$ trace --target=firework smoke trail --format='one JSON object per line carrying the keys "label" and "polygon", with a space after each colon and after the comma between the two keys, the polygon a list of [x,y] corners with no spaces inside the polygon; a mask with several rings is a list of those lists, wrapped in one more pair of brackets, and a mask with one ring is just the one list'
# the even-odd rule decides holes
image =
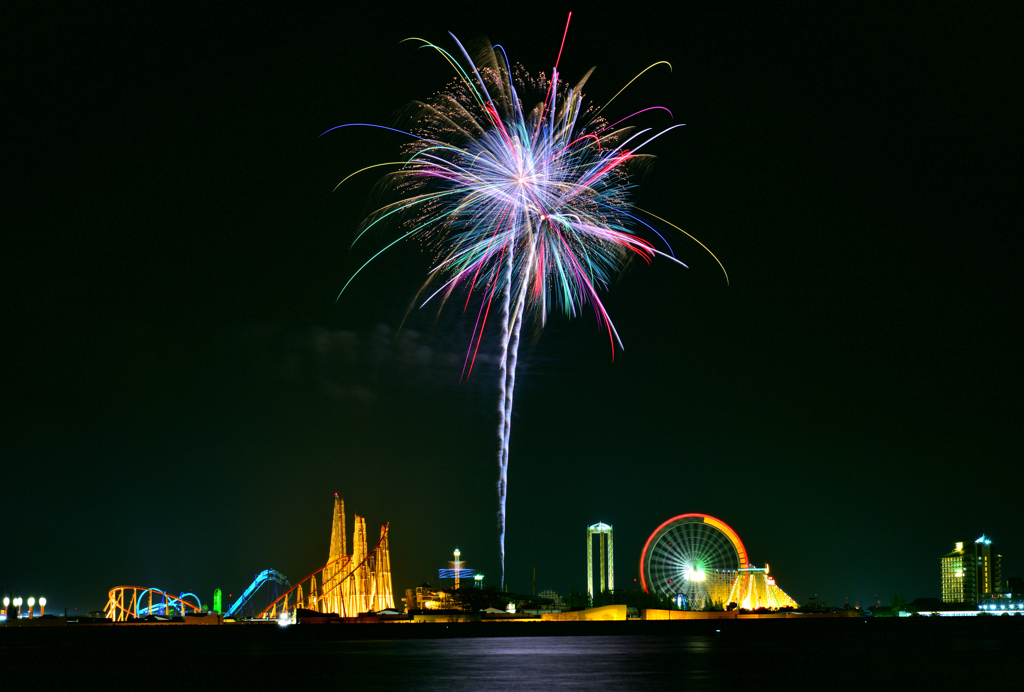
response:
{"label": "firework smoke trail", "polygon": [[505,264],[505,287],[502,293],[502,334],[501,341],[502,345],[499,366],[501,393],[499,400],[499,427],[498,431],[499,445],[498,457],[499,475],[498,487],[499,505],[499,554],[502,570],[502,591],[504,587],[504,531],[506,511],[507,471],[508,447],[506,443],[506,426],[510,426],[511,414],[511,402],[509,398],[509,372],[508,368],[510,301],[510,287],[512,283],[513,253],[510,247]]}
{"label": "firework smoke trail", "polygon": [[[482,51],[475,62],[455,38],[462,60],[431,42],[414,39],[443,56],[453,66],[458,79],[427,102],[414,102],[409,130],[355,123],[339,125],[322,134],[350,126],[379,127],[409,136],[402,160],[365,167],[343,179],[378,166],[399,166],[384,178],[400,199],[378,209],[366,219],[354,243],[378,224],[399,221],[401,233],[360,267],[342,288],[342,293],[367,264],[403,240],[414,239],[436,249],[433,266],[417,300],[421,307],[435,298],[442,306],[459,290],[466,294],[463,310],[468,310],[472,295],[480,296],[480,304],[464,366],[463,377],[471,375],[491,310],[500,300],[499,482],[499,544],[504,588],[506,496],[515,374],[523,323],[529,315],[543,328],[552,307],[572,318],[589,302],[600,327],[607,331],[612,351],[622,343],[598,295],[631,258],[638,257],[649,263],[658,255],[679,264],[663,236],[638,213],[690,235],[672,223],[630,205],[629,168],[650,158],[638,150],[679,124],[656,130],[621,124],[645,112],[660,117],[661,106],[646,107],[611,124],[600,115],[626,87],[655,65],[646,68],[598,110],[583,101],[581,90],[593,70],[572,88],[561,81],[558,67],[562,49],[549,78],[544,72],[534,77],[509,63],[500,45]],[[668,253],[631,231],[634,226],[657,237]]]}
{"label": "firework smoke trail", "polygon": [[[499,407],[501,418],[499,426],[499,544],[502,573],[502,588],[504,588],[505,556],[504,544],[505,532],[507,485],[507,474],[509,455],[509,446],[515,377],[521,328],[525,305],[525,292],[529,281],[523,281],[516,305],[510,335],[508,326],[509,316],[507,311],[503,312],[503,331],[506,336],[506,341],[511,338],[511,344],[503,349],[501,367],[502,375],[502,402]],[[527,267],[532,266],[532,262],[535,244],[531,243],[531,256],[527,261]],[[504,299],[507,305],[510,292],[506,290]]]}

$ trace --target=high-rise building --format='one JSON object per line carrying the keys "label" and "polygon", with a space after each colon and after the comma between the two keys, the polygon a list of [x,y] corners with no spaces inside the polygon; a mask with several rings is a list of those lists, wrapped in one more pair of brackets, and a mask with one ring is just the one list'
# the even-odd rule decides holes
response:
{"label": "high-rise building", "polygon": [[983,535],[966,548],[964,542],[956,542],[954,550],[940,559],[942,586],[942,601],[946,603],[957,603],[978,604],[979,597],[1001,592],[1001,556],[992,550],[990,539]]}
{"label": "high-rise building", "polygon": [[963,542],[957,542],[953,551],[940,558],[941,570],[941,600],[945,603],[964,603],[965,583],[965,573],[963,565],[965,553],[963,547]]}

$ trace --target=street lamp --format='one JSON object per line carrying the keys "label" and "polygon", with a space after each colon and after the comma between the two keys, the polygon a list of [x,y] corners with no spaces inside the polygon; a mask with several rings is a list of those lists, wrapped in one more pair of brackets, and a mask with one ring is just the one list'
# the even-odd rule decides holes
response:
{"label": "street lamp", "polygon": [[27,601],[29,616],[30,620],[33,616],[33,608],[35,604],[35,597],[29,597]]}
{"label": "street lamp", "polygon": [[42,617],[45,613],[45,608],[46,602],[47,602],[45,597],[40,597],[39,602],[40,607],[41,611],[41,615]]}
{"label": "street lamp", "polygon": [[16,597],[13,602],[16,608],[16,618],[20,618],[20,607],[22,603],[21,597]]}

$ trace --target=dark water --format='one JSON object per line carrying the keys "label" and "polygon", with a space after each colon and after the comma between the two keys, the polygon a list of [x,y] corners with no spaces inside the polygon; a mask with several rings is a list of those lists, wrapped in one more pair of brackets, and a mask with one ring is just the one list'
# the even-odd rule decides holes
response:
{"label": "dark water", "polygon": [[599,629],[576,628],[570,636],[549,636],[553,629],[532,629],[522,624],[453,626],[447,629],[414,625],[392,625],[381,627],[313,625],[284,628],[272,626],[179,627],[72,627],[48,631],[0,630],[0,656],[9,681],[29,683],[31,687],[72,686],[98,676],[104,688],[185,689],[210,685],[228,689],[298,688],[392,690],[715,690],[747,685],[771,688],[818,689],[840,685],[923,688],[986,677],[989,681],[1019,679],[1020,659],[1024,649],[1024,617],[1013,623],[890,620],[886,622],[728,622],[717,625],[661,622],[659,627],[645,627],[643,623],[621,623]]}

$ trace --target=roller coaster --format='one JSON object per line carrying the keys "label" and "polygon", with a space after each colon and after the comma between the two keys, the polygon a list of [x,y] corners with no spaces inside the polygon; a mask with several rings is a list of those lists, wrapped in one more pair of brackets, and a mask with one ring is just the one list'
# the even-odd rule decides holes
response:
{"label": "roller coaster", "polygon": [[[379,540],[368,551],[365,518],[356,515],[353,537],[353,553],[347,554],[344,503],[336,492],[330,549],[327,562],[293,585],[286,576],[271,568],[261,572],[224,614],[226,618],[244,617],[247,611],[257,620],[276,619],[293,615],[298,608],[347,617],[394,608],[388,541],[389,524],[381,525]],[[114,622],[124,622],[154,615],[166,617],[203,612],[204,608],[196,595],[184,592],[176,596],[155,588],[136,586],[116,586],[109,591],[105,615]],[[270,589],[269,603],[257,614],[253,598],[265,585]]]}
{"label": "roller coaster", "polygon": [[[175,614],[183,615],[189,612],[198,613],[203,611],[200,599],[195,594],[182,592],[178,597],[158,589],[136,586],[118,586],[111,589],[108,595],[108,602],[105,615],[115,622],[122,622],[132,619],[142,619],[151,615],[156,616],[171,617]],[[190,597],[196,600],[195,605],[187,601]],[[130,590],[132,596],[125,598]],[[147,605],[142,605],[144,598]],[[154,604],[154,595],[157,600]]]}
{"label": "roller coaster", "polygon": [[291,587],[287,577],[273,569],[268,569],[258,574],[250,586],[245,590],[241,596],[228,610],[225,614],[225,618],[232,618],[244,614],[246,606],[252,606],[251,602],[253,597],[260,588],[265,585],[270,585],[273,590],[274,597],[277,598],[277,586]]}

